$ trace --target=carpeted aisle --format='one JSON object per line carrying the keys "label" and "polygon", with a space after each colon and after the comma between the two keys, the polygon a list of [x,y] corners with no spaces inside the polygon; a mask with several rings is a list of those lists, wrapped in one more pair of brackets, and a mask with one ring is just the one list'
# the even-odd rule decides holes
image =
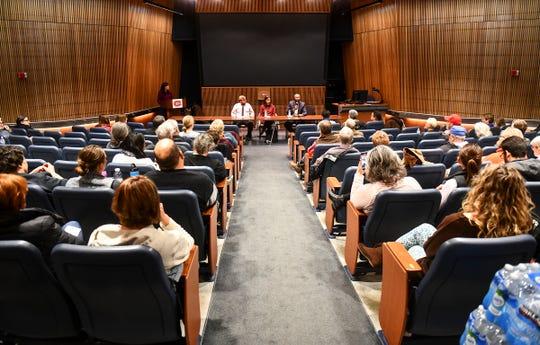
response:
{"label": "carpeted aisle", "polygon": [[202,344],[379,344],[375,332],[350,282],[346,276],[299,184],[290,170],[285,155],[286,149],[283,145],[267,146],[246,145],[246,162],[229,228],[230,232],[224,246],[204,337]]}

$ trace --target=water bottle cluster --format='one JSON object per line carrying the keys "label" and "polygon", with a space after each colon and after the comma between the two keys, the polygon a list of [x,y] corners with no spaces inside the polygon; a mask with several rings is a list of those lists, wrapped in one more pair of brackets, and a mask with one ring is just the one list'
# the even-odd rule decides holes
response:
{"label": "water bottle cluster", "polygon": [[506,265],[496,273],[490,285],[489,291],[485,296],[481,305],[471,313],[459,344],[474,345],[527,345],[540,344],[540,264],[534,263],[532,264]]}

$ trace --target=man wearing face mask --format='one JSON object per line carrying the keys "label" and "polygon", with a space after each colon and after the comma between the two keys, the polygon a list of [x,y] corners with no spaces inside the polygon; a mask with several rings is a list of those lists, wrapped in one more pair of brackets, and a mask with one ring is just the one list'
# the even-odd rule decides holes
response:
{"label": "man wearing face mask", "polygon": [[[294,99],[289,102],[287,108],[287,115],[290,116],[296,117],[300,116],[304,116],[307,114],[307,110],[305,102],[301,101],[301,95],[299,94],[295,94]],[[290,121],[286,121],[284,125],[288,132],[293,132],[294,130],[294,122]]]}
{"label": "man wearing face mask", "polygon": [[240,95],[238,99],[238,103],[233,106],[231,113],[231,118],[238,121],[233,122],[239,126],[244,125],[247,127],[248,131],[247,135],[246,140],[251,141],[252,139],[252,132],[254,125],[253,120],[254,122],[254,116],[255,114],[251,105],[247,101],[246,97],[244,95]]}

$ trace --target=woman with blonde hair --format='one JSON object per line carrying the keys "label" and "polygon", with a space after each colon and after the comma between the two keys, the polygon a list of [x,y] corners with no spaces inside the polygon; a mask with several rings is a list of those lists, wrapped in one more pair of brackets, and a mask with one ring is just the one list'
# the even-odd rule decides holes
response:
{"label": "woman with blonde hair", "polygon": [[472,131],[471,129],[470,136],[474,137],[479,138],[490,136],[492,136],[492,133],[490,127],[486,123],[482,122],[478,122],[474,124],[474,127]]}
{"label": "woman with blonde hair", "polygon": [[[371,212],[377,195],[381,192],[387,190],[420,190],[422,189],[418,182],[412,177],[408,177],[405,168],[398,155],[391,149],[388,146],[380,145],[371,150],[367,155],[366,164],[366,176],[364,177],[363,159],[358,166],[358,170],[355,175],[350,195],[350,200],[357,209],[360,209],[367,213]],[[371,183],[363,184],[365,177]]]}
{"label": "woman with blonde hair", "polygon": [[440,131],[440,125],[439,127],[438,122],[435,118],[431,117],[427,119],[424,126],[424,131],[427,132],[433,132]]}
{"label": "woman with blonde hair", "polygon": [[180,136],[186,138],[191,139],[195,139],[200,133],[193,130],[195,121],[194,120],[193,116],[189,115],[188,115],[184,117],[182,121],[183,125],[183,130],[184,131],[180,132]]}
{"label": "woman with blonde hair", "polygon": [[357,131],[356,121],[353,119],[347,119],[344,124],[344,127],[349,127],[353,132],[353,137],[356,138],[364,138],[364,133],[358,130]]}
{"label": "woman with blonde hair", "polygon": [[[402,243],[414,259],[418,261],[424,271],[428,270],[440,246],[447,240],[458,237],[475,238],[496,238],[530,233],[538,237],[536,229],[539,223],[531,216],[535,207],[525,185],[525,181],[517,170],[503,165],[495,167],[487,167],[473,181],[471,189],[462,204],[462,211],[450,215],[443,219],[437,228],[429,224],[422,224],[399,238],[396,242]],[[381,265],[381,248],[368,248],[363,246],[360,250],[373,264]]]}
{"label": "woman with blonde hair", "polygon": [[66,183],[66,187],[107,188],[117,189],[121,181],[117,181],[110,177],[104,177],[104,172],[107,162],[105,151],[100,147],[96,145],[90,145],[85,147],[78,153],[77,166],[75,170],[79,177],[70,178]]}

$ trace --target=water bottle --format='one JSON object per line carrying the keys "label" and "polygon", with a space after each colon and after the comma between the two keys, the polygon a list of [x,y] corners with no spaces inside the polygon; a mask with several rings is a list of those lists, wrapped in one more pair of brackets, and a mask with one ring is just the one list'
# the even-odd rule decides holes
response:
{"label": "water bottle", "polygon": [[540,344],[540,294],[535,294],[523,300],[521,305],[515,309],[508,315],[509,319],[509,327],[507,334],[508,343],[520,345],[531,345]]}
{"label": "water bottle", "polygon": [[139,176],[139,170],[135,164],[132,164],[130,171],[130,177],[134,177]]}
{"label": "water bottle", "polygon": [[492,323],[489,323],[485,336],[486,342],[489,345],[506,345],[507,343],[506,336],[503,330],[498,326]]}
{"label": "water bottle", "polygon": [[484,308],[481,304],[480,306],[470,313],[465,329],[460,339],[460,345],[482,345],[486,344],[486,336],[487,330],[489,323],[486,318],[486,313]]}
{"label": "water bottle", "polygon": [[113,178],[116,180],[120,182],[124,179],[123,178],[120,168],[116,168],[114,169]]}
{"label": "water bottle", "polygon": [[498,316],[500,316],[505,303],[507,298],[507,291],[505,286],[503,283],[516,268],[510,264],[506,264],[503,269],[497,271],[490,285],[488,292],[485,296],[483,300],[483,305],[486,310],[486,317],[490,322],[494,322]]}

